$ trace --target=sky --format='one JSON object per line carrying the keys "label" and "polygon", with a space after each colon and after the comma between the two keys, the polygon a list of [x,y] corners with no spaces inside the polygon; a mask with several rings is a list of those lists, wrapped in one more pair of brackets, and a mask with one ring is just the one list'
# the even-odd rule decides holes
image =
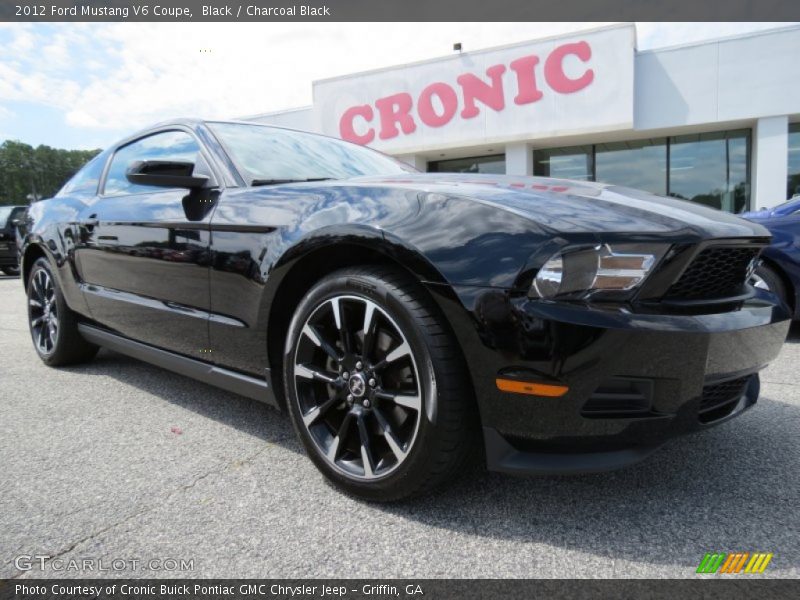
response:
{"label": "sky", "polygon": [[[467,51],[572,32],[604,25],[600,23],[121,23],[42,24],[0,24],[0,142],[7,139],[71,149],[103,148],[139,128],[172,117],[230,118],[311,105],[311,81],[447,55],[456,41]],[[645,50],[789,25],[785,23],[637,23],[638,49]]]}

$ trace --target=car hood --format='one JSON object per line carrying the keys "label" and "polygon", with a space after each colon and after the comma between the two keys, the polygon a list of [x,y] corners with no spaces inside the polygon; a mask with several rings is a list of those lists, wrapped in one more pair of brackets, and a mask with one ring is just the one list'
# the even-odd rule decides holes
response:
{"label": "car hood", "polygon": [[411,187],[423,193],[467,198],[510,211],[555,231],[585,232],[644,233],[692,232],[703,237],[768,237],[770,233],[761,226],[728,213],[683,200],[659,196],[628,188],[603,184],[549,178],[439,173],[415,174],[389,177],[368,177],[346,180],[349,184]]}

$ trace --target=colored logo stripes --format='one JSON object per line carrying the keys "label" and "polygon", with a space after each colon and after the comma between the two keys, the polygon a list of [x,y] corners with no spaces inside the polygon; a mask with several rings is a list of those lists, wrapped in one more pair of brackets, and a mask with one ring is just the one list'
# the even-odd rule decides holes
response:
{"label": "colored logo stripes", "polygon": [[773,557],[773,553],[758,553],[741,552],[737,553],[706,553],[696,571],[697,573],[708,574],[716,573],[721,574],[756,573],[763,573]]}

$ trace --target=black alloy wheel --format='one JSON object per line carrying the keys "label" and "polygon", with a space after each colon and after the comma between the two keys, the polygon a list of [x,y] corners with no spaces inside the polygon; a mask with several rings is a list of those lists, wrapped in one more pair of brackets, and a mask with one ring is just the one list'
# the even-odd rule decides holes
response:
{"label": "black alloy wheel", "polygon": [[336,295],[322,302],[306,320],[294,356],[295,387],[302,414],[303,424],[320,452],[336,469],[353,478],[369,480],[383,477],[394,471],[403,463],[412,447],[419,428],[422,395],[416,362],[407,339],[393,319],[371,299],[350,295]]}
{"label": "black alloy wheel", "polygon": [[47,269],[41,268],[35,271],[31,278],[28,303],[29,307],[29,323],[31,332],[36,349],[41,356],[51,355],[55,349],[58,340],[59,326],[59,317],[56,299],[54,282],[52,277]]}
{"label": "black alloy wheel", "polygon": [[98,351],[98,347],[85,341],[78,331],[78,319],[76,314],[68,307],[47,259],[41,257],[33,265],[27,282],[28,314],[29,327],[34,347],[39,357],[49,366],[59,366],[84,362],[92,358]]}
{"label": "black alloy wheel", "polygon": [[284,374],[288,403],[296,429],[312,459],[327,477],[350,493],[370,500],[392,500],[420,493],[455,475],[478,440],[472,396],[466,382],[462,358],[431,302],[413,282],[390,270],[365,268],[336,272],[316,285],[299,306],[290,327],[285,357]]}

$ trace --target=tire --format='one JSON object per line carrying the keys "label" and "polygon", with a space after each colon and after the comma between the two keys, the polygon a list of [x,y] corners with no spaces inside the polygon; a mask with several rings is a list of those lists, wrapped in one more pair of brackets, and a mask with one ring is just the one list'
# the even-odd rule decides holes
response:
{"label": "tire", "polygon": [[93,358],[98,351],[98,347],[85,341],[78,331],[76,314],[68,307],[48,261],[44,258],[40,258],[33,265],[27,285],[28,307],[28,321],[34,347],[41,360],[49,366],[61,366],[85,362]]}
{"label": "tire", "polygon": [[341,269],[318,282],[306,295],[297,308],[289,327],[284,355],[283,372],[287,404],[296,431],[312,461],[333,484],[352,495],[369,501],[394,501],[429,492],[462,472],[480,444],[477,412],[463,357],[437,308],[419,284],[402,273],[383,266]]}
{"label": "tire", "polygon": [[16,277],[14,276],[19,276],[20,272],[19,267],[9,266],[6,266],[2,267],[3,274],[4,273],[9,276]]}
{"label": "tire", "polygon": [[751,280],[751,284],[760,289],[764,289],[771,292],[776,295],[786,304],[791,307],[785,285],[779,274],[773,269],[762,262],[757,268]]}

